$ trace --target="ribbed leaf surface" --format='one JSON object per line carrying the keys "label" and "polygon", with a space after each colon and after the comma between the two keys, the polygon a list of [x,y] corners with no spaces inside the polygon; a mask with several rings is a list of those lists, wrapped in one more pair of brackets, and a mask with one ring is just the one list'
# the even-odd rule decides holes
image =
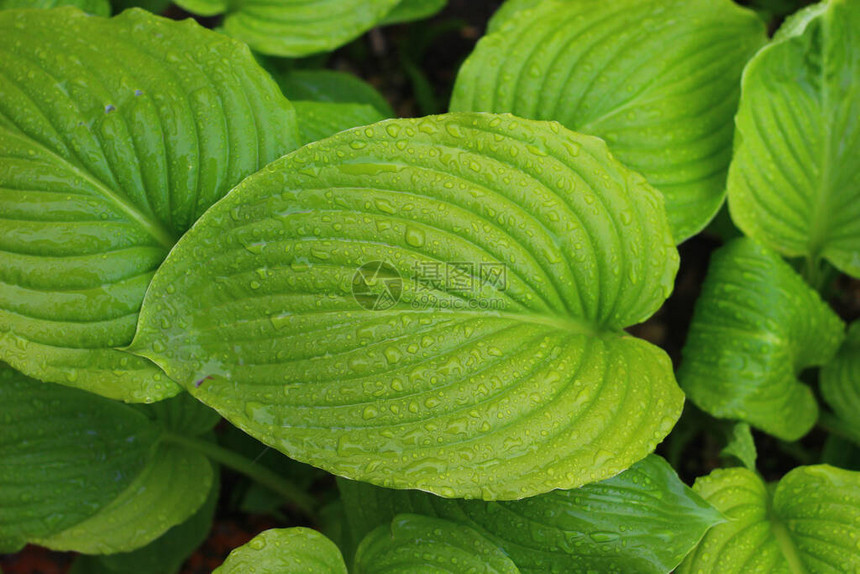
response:
{"label": "ribbed leaf surface", "polygon": [[299,70],[285,72],[273,69],[272,74],[285,96],[292,101],[302,101],[367,104],[373,106],[386,117],[391,117],[395,115],[390,105],[380,93],[372,86],[352,74],[330,70]]}
{"label": "ribbed leaf surface", "polygon": [[860,322],[855,321],[849,327],[845,341],[834,359],[822,368],[820,376],[820,389],[824,399],[842,421],[854,429],[855,436],[860,437]]}
{"label": "ribbed leaf surface", "polygon": [[320,140],[350,128],[371,124],[386,119],[375,107],[365,104],[300,101],[293,102],[296,111],[301,143],[305,144]]}
{"label": "ribbed leaf surface", "polygon": [[791,471],[773,488],[768,487],[757,475],[746,469],[721,469],[697,480],[694,489],[731,519],[709,531],[700,545],[687,557],[678,570],[678,574],[718,573],[723,574],[745,574],[753,572],[767,574],[843,574],[860,570],[860,553],[856,550],[860,533],[860,473],[820,465],[800,467]]}
{"label": "ribbed leaf surface", "polygon": [[224,14],[223,29],[227,34],[245,42],[255,51],[273,56],[298,57],[332,50],[356,38],[381,22],[400,0],[246,0],[237,4],[224,0],[178,0],[177,4],[191,12],[205,16]]}
{"label": "ribbed leaf surface", "polygon": [[401,0],[395,7],[385,18],[381,23],[385,25],[395,24],[414,21],[430,17],[442,10],[447,5],[447,0]]}
{"label": "ribbed leaf surface", "polygon": [[339,550],[335,544],[317,531],[302,527],[285,529],[272,529],[263,532],[246,544],[232,551],[224,564],[215,570],[212,574],[245,574],[251,572],[255,574],[347,574],[347,569]]}
{"label": "ribbed leaf surface", "polygon": [[557,491],[515,502],[493,502],[449,500],[416,491],[396,491],[342,479],[338,482],[352,535],[360,540],[367,532],[381,524],[386,524],[398,513],[411,513],[440,517],[468,525],[499,545],[522,572],[535,574],[581,572],[658,574],[670,571],[701,539],[707,529],[721,521],[720,515],[681,482],[667,463],[657,455],[651,455],[618,476],[573,490]]}
{"label": "ribbed leaf surface", "polygon": [[56,549],[93,553],[109,553],[130,551],[146,545],[193,515],[206,499],[214,478],[214,468],[205,457],[185,448],[161,442],[168,423],[142,413],[139,407],[112,401],[84,391],[33,380],[4,367],[0,376],[0,550],[15,551],[26,542],[33,542]]}
{"label": "ribbed leaf surface", "polygon": [[468,526],[442,519],[410,514],[402,514],[395,517],[389,525],[382,526],[372,532],[361,542],[356,553],[354,574],[445,574],[455,572],[482,574],[516,574],[520,572],[508,556],[495,544]]}
{"label": "ribbed leaf surface", "polygon": [[0,0],[0,10],[16,9],[21,8],[39,8],[46,9],[64,6],[74,6],[88,13],[100,16],[109,16],[111,12],[111,6],[108,0]]}
{"label": "ribbed leaf surface", "polygon": [[729,204],[733,219],[744,232],[785,255],[806,257],[814,261],[823,257],[845,272],[860,278],[860,79],[860,5],[857,1],[832,0],[813,6],[786,22],[773,41],[752,60],[744,73],[741,106],[737,117],[738,139],[729,179]]}
{"label": "ribbed leaf surface", "polygon": [[131,342],[143,296],[153,273],[175,241],[204,211],[244,177],[298,145],[293,109],[242,45],[188,21],[180,23],[162,19],[135,9],[110,20],[68,9],[0,12],[0,271],[0,358],[33,377],[91,390],[109,397],[138,402],[158,400],[181,390],[148,361],[114,350]]}
{"label": "ribbed leaf surface", "polygon": [[717,417],[739,419],[785,440],[795,440],[806,434],[817,420],[818,406],[812,391],[797,379],[803,368],[824,364],[833,358],[843,339],[844,324],[799,275],[774,252],[748,239],[738,239],[713,254],[703,289],[696,306],[677,378],[690,399],[699,407]]}
{"label": "ribbed leaf surface", "polygon": [[341,475],[390,487],[419,488],[450,496],[518,499],[556,488],[570,488],[612,476],[648,454],[673,426],[683,401],[664,352],[621,331],[649,317],[669,294],[678,262],[659,193],[612,158],[601,140],[575,134],[555,124],[484,114],[453,114],[416,120],[394,120],[348,131],[293,152],[241,184],[186,235],[159,271],[148,296],[132,350],[154,360],[199,399],[254,436],[293,457]]}
{"label": "ribbed leaf surface", "polygon": [[569,129],[602,137],[623,163],[646,176],[649,182],[664,193],[674,238],[679,242],[701,230],[718,210],[724,198],[726,175],[731,157],[733,122],[739,95],[739,81],[744,64],[765,41],[764,26],[755,14],[728,0],[563,0],[542,2],[516,2],[494,20],[493,32],[482,39],[459,73],[451,104],[451,111],[509,112],[522,117],[559,121]]}
{"label": "ribbed leaf surface", "polygon": [[158,430],[147,417],[128,406],[77,390],[34,381],[4,366],[0,366],[0,552],[14,552],[31,539],[50,536],[89,518],[123,492],[146,467],[150,451],[158,436]]}

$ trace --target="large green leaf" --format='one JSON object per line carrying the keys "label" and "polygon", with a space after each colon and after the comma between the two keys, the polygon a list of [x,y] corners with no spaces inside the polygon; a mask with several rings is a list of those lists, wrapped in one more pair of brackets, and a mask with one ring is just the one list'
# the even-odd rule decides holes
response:
{"label": "large green leaf", "polygon": [[484,37],[462,67],[457,79],[451,105],[453,111],[509,112],[522,117],[557,120],[570,129],[603,137],[615,155],[629,167],[641,173],[664,194],[674,238],[679,242],[701,230],[718,210],[724,198],[726,175],[731,156],[733,122],[739,95],[739,81],[744,64],[765,41],[764,25],[755,14],[727,0],[561,0],[542,2],[518,2],[495,18],[494,32]]}
{"label": "large green leaf", "polygon": [[431,17],[443,9],[446,5],[448,0],[400,0],[393,10],[389,12],[381,23],[383,25],[388,25],[414,21]]}
{"label": "large green leaf", "polygon": [[203,455],[160,441],[166,430],[165,423],[148,417],[136,408],[83,391],[33,380],[4,367],[0,374],[0,520],[0,549],[13,552],[27,542],[33,542],[56,549],[95,553],[125,552],[144,546],[189,517],[204,503],[214,477],[214,468]]}
{"label": "large green leaf", "polygon": [[109,0],[0,0],[0,10],[16,9],[23,8],[37,8],[46,9],[63,6],[74,6],[88,13],[101,16],[109,16],[111,12],[111,6]]}
{"label": "large green leaf", "polygon": [[680,481],[668,463],[656,455],[651,455],[618,476],[573,490],[553,492],[524,500],[511,502],[495,502],[448,500],[417,491],[396,491],[340,479],[339,484],[351,532],[359,540],[369,531],[381,524],[387,524],[397,513],[412,513],[441,517],[468,525],[499,545],[523,573],[542,574],[548,572],[582,572],[655,574],[669,572],[699,542],[708,528],[722,521],[720,515]]}
{"label": "large green leaf", "polygon": [[713,254],[701,295],[697,302],[677,378],[690,399],[699,407],[717,417],[738,419],[786,440],[795,440],[806,434],[817,420],[818,406],[812,391],[797,379],[803,369],[828,362],[837,351],[843,338],[843,323],[798,274],[775,253],[749,239],[737,239]]}
{"label": "large green leaf", "polygon": [[776,485],[768,486],[752,471],[740,468],[716,470],[708,476],[697,480],[694,489],[727,516],[730,520],[709,530],[701,544],[684,560],[677,574],[717,573],[722,574],[841,574],[860,571],[860,552],[856,549],[860,535],[860,473],[820,465],[795,468]]}
{"label": "large green leaf", "polygon": [[117,553],[104,556],[92,556],[82,555],[77,558],[67,574],[177,574],[187,559],[206,539],[212,526],[214,513],[219,499],[220,486],[216,476],[206,501],[191,518],[167,531],[154,541],[146,546],[131,552]]}
{"label": "large green leaf", "polygon": [[397,488],[418,488],[449,496],[513,499],[612,477],[649,453],[674,425],[683,401],[665,353],[621,330],[650,316],[670,293],[678,261],[658,191],[610,157],[602,140],[569,132],[557,124],[486,114],[452,114],[421,119],[393,120],[345,132],[295,151],[245,181],[199,221],[168,257],[149,290],[132,350],[157,362],[175,380],[242,429],[296,459],[344,476]]}
{"label": "large green leaf", "polygon": [[350,128],[376,123],[386,118],[375,107],[365,104],[303,101],[293,102],[296,111],[301,143],[305,144],[320,140]]}
{"label": "large green leaf", "polygon": [[746,234],[789,256],[804,256],[814,263],[822,257],[852,276],[860,276],[860,85],[860,5],[856,1],[832,0],[814,6],[800,13],[786,23],[771,43],[752,60],[744,73],[741,103],[737,118],[738,138],[729,178],[729,203],[733,220]]}
{"label": "large green leaf", "polygon": [[356,38],[381,22],[400,0],[245,0],[241,2],[230,2],[226,0],[177,0],[177,4],[190,12],[204,16],[225,15],[222,25],[225,33],[245,42],[255,51],[273,56],[298,57],[333,50]]}
{"label": "large green leaf", "polygon": [[836,357],[822,368],[820,379],[820,389],[824,399],[843,423],[852,429],[854,438],[860,437],[860,321],[855,321],[849,327],[846,338]]}
{"label": "large green leaf", "polygon": [[71,8],[53,10],[0,12],[0,206],[0,359],[35,378],[84,388],[112,398],[149,403],[180,391],[152,363],[114,349],[131,342],[143,295],[154,272],[177,238],[210,206],[247,175],[298,145],[293,109],[242,45],[192,23],[168,21],[134,9],[112,19],[91,17]]}
{"label": "large green leaf", "polygon": [[347,569],[339,550],[333,542],[317,531],[302,527],[285,529],[272,529],[263,532],[246,544],[232,551],[223,565],[216,569],[212,574],[347,574]]}
{"label": "large green leaf", "polygon": [[[391,117],[395,115],[390,105],[385,99],[374,87],[355,76],[347,73],[330,70],[293,70],[286,72],[275,69],[272,74],[285,96],[291,100],[321,102],[366,104],[375,107],[384,117]],[[277,68],[274,64],[270,67]]]}
{"label": "large green leaf", "polygon": [[354,574],[446,574],[454,572],[476,574],[516,574],[520,572],[508,556],[495,544],[470,527],[442,519],[410,514],[402,514],[395,517],[390,525],[381,526],[369,534],[361,542],[356,553]]}

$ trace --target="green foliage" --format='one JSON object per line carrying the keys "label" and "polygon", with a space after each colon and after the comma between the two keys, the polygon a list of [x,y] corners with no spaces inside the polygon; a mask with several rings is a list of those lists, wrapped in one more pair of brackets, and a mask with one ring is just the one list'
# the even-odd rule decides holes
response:
{"label": "green foliage", "polygon": [[430,17],[442,10],[446,5],[448,0],[402,0],[395,7],[381,22],[382,25],[388,25],[414,21]]}
{"label": "green foliage", "polygon": [[366,536],[359,546],[355,558],[354,574],[445,574],[453,571],[486,574],[519,574],[519,570],[505,553],[492,542],[468,526],[442,519],[410,514],[401,514],[394,517],[390,525],[381,526]]}
{"label": "green foliage", "polygon": [[738,574],[751,572],[828,574],[859,571],[860,562],[856,541],[860,535],[860,514],[857,510],[860,499],[860,473],[820,465],[800,467],[790,472],[776,485],[767,485],[753,472],[741,468],[716,470],[708,476],[697,480],[694,489],[731,519],[707,532],[702,543],[685,559],[677,574],[709,573]]}
{"label": "green foliage", "polygon": [[806,9],[785,23],[773,41],[752,60],[744,73],[742,98],[737,118],[738,138],[729,178],[729,203],[734,221],[745,233],[787,256],[803,256],[815,264],[823,257],[841,270],[855,277],[860,275],[860,172],[857,168],[860,148],[860,3],[853,0],[833,0]]}
{"label": "green foliage", "polygon": [[786,440],[797,440],[811,429],[817,419],[818,407],[812,391],[797,378],[803,369],[829,362],[842,343],[844,324],[795,271],[774,253],[749,239],[739,239],[731,242],[713,255],[701,295],[698,299],[677,378],[690,399],[699,407],[717,417],[738,419]]}
{"label": "green foliage", "polygon": [[452,111],[510,112],[521,117],[559,121],[570,129],[603,137],[620,160],[645,176],[652,185],[664,193],[672,232],[679,243],[701,230],[716,213],[723,201],[733,133],[732,119],[739,95],[738,81],[745,63],[765,41],[763,23],[752,13],[726,0],[556,0],[539,3],[531,0],[516,2],[494,19],[491,33],[483,38],[459,72],[451,104]]}
{"label": "green foliage", "polygon": [[76,7],[90,14],[101,16],[109,16],[111,12],[111,6],[109,0],[0,0],[0,10],[31,8],[38,8],[45,9],[63,6],[71,6]]}
{"label": "green foliage", "polygon": [[347,568],[336,545],[323,535],[309,528],[298,527],[294,528],[266,530],[245,545],[234,550],[222,566],[216,569],[212,574],[245,574],[251,572],[258,574],[347,574]]}
{"label": "green foliage", "polygon": [[9,55],[0,60],[0,195],[5,229],[0,244],[0,358],[32,377],[94,391],[107,397],[138,402],[153,402],[181,391],[150,362],[116,350],[132,340],[143,295],[154,272],[179,236],[212,204],[241,179],[298,145],[294,111],[243,46],[188,21],[180,23],[161,19],[137,9],[111,19],[92,17],[70,8],[41,11],[0,11],[0,50]]}
{"label": "green foliage", "polygon": [[0,440],[0,506],[5,510],[0,516],[0,549],[15,551],[28,542],[35,542],[50,548],[99,554],[131,551],[146,545],[196,512],[204,502],[214,479],[214,469],[207,459],[195,452],[163,441],[164,435],[174,430],[170,422],[148,417],[135,408],[79,390],[32,380],[6,367],[0,373],[0,419],[5,422]]}
{"label": "green foliage", "polygon": [[220,489],[219,480],[214,480],[206,502],[186,521],[173,527],[149,544],[135,551],[98,556],[79,555],[72,566],[68,574],[176,574],[190,554],[205,540],[211,527]]}
{"label": "green foliage", "polygon": [[838,418],[847,426],[853,439],[860,443],[860,392],[860,322],[856,321],[850,325],[844,342],[835,358],[821,369],[820,389],[823,398],[833,410]]}
{"label": "green foliage", "polygon": [[[246,180],[186,235],[159,271],[148,292],[132,351],[155,361],[176,381],[239,427],[290,456],[341,475],[386,486],[421,489],[446,495],[510,500],[603,479],[623,470],[655,448],[680,415],[681,397],[664,352],[620,330],[648,318],[669,293],[678,262],[658,193],[608,155],[604,143],[551,124],[485,114],[453,114],[423,119],[390,121],[346,132],[301,149]],[[357,268],[383,260],[397,277],[390,306],[356,296]],[[426,269],[443,261],[472,262],[469,291],[439,284]],[[486,269],[505,269],[505,284],[491,279]],[[631,245],[643,258],[624,255]]]}
{"label": "green foliage", "polygon": [[225,15],[222,25],[225,33],[246,43],[254,50],[264,54],[286,57],[298,57],[332,50],[354,39],[379,23],[387,16],[400,0],[245,0],[236,4],[225,0],[177,0],[177,4],[190,12],[204,16]]}
{"label": "green foliage", "polygon": [[698,543],[707,529],[723,520],[720,515],[680,481],[667,463],[654,454],[615,477],[574,490],[553,492],[520,501],[496,502],[449,500],[416,491],[398,491],[383,489],[363,483],[338,480],[353,537],[359,540],[377,525],[386,524],[397,514],[413,513],[439,517],[468,525],[501,547],[523,573],[599,571],[603,573],[667,573]]}
{"label": "green foliage", "polygon": [[[507,0],[487,24],[487,32],[459,71],[449,68],[482,23],[479,5],[457,2],[433,22],[363,33],[377,26],[415,21],[439,13],[446,0],[180,0],[181,7],[206,18],[176,22],[134,9],[110,19],[107,0],[0,0],[0,555],[31,544],[78,553],[70,574],[177,574],[217,520],[256,513],[284,528],[267,530],[230,554],[217,574],[485,572],[639,574],[840,574],[860,571],[860,334],[857,295],[860,251],[860,0],[826,0],[779,21],[807,0],[667,0]],[[356,76],[323,68],[359,70],[392,97],[399,112],[441,113],[452,81],[451,113],[397,120],[387,98]],[[166,0],[114,0],[115,13],[135,4],[170,15],[183,13]],[[704,229],[688,246],[674,296],[680,242]],[[677,384],[671,360],[686,335]],[[707,277],[697,261],[711,256]]]}
{"label": "green foliage", "polygon": [[741,462],[744,466],[750,470],[755,471],[756,465],[757,452],[750,426],[745,423],[737,423],[732,425],[726,446],[720,452],[721,456],[734,458]]}
{"label": "green foliage", "polygon": [[301,144],[308,144],[325,138],[350,128],[371,124],[386,119],[376,108],[366,104],[301,101],[293,101],[296,112]]}
{"label": "green foliage", "polygon": [[358,78],[349,74],[332,70],[292,70],[288,72],[273,72],[274,77],[285,96],[292,101],[301,101],[362,104],[373,106],[383,117],[391,117],[395,115],[385,98],[370,85]]}

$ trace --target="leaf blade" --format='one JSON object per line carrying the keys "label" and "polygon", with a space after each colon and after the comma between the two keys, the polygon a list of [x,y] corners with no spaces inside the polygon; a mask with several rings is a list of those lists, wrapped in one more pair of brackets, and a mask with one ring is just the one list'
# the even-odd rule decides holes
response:
{"label": "leaf blade", "polygon": [[678,375],[679,382],[692,401],[704,410],[717,417],[738,419],[786,440],[795,440],[808,432],[817,420],[818,407],[811,390],[797,378],[804,368],[827,363],[836,352],[843,338],[844,324],[793,269],[770,250],[744,237],[729,243],[713,256],[702,294],[697,303]]}
{"label": "leaf blade", "polygon": [[[570,491],[556,491],[521,501],[495,502],[448,500],[417,491],[394,491],[342,479],[338,481],[352,535],[360,539],[379,524],[386,524],[397,514],[410,513],[434,516],[466,524],[497,544],[523,573],[595,571],[610,573],[638,572],[655,573],[671,571],[700,540],[708,528],[722,521],[721,516],[681,482],[668,464],[656,455],[651,455],[615,477]],[[657,536],[657,532],[672,532],[670,544]]]}
{"label": "leaf blade", "polygon": [[744,62],[766,41],[763,24],[755,14],[725,0],[663,2],[575,0],[539,3],[528,1],[512,3],[494,21],[493,32],[483,38],[459,72],[451,104],[451,111],[510,112],[522,117],[557,120],[570,129],[602,137],[623,163],[646,176],[651,184],[664,193],[673,234],[679,243],[702,229],[716,213],[725,196],[725,179],[731,157],[732,119],[739,96],[738,82]]}
{"label": "leaf blade", "polygon": [[860,275],[860,231],[857,227],[857,191],[860,187],[860,177],[853,163],[860,153],[858,116],[860,112],[860,67],[853,55],[860,47],[860,38],[855,34],[860,22],[860,11],[854,2],[833,1],[810,7],[788,20],[771,43],[751,61],[744,73],[741,103],[736,122],[738,127],[737,147],[729,175],[729,205],[732,218],[745,233],[787,256],[804,256],[814,261],[822,256],[848,275]]}
{"label": "leaf blade", "polygon": [[286,529],[273,529],[265,531],[257,536],[248,543],[232,551],[225,562],[212,573],[215,574],[240,574],[250,571],[254,571],[260,574],[301,574],[312,572],[322,574],[347,574],[347,570],[339,550],[335,544],[325,536],[314,530],[302,527],[295,527]]}
{"label": "leaf blade", "polygon": [[[0,241],[0,358],[33,377],[89,389],[112,398],[141,402],[165,398],[181,390],[148,361],[115,350],[131,342],[147,282],[177,238],[207,208],[244,177],[298,144],[293,110],[241,45],[190,23],[171,22],[134,9],[108,20],[66,8],[42,11],[4,11],[0,16],[3,85],[0,94],[0,201],[5,231]],[[90,38],[112,49],[97,49]]]}

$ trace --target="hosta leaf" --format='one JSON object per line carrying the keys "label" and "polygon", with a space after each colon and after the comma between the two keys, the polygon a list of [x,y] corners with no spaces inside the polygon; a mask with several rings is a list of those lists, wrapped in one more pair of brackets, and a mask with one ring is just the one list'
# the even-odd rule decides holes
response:
{"label": "hosta leaf", "polygon": [[158,402],[152,405],[140,406],[140,410],[152,418],[159,421],[166,429],[176,434],[183,435],[199,436],[211,430],[221,418],[217,412],[203,404],[188,393],[183,392],[178,395],[169,399]]}
{"label": "hosta leaf", "polygon": [[205,502],[214,478],[214,470],[207,457],[176,445],[166,444],[157,449],[145,468],[137,477],[118,497],[92,517],[55,535],[34,540],[39,544],[57,550],[70,550],[91,554],[108,554],[140,548],[148,544],[172,527],[188,519]]}
{"label": "hosta leaf", "polygon": [[481,574],[516,574],[520,572],[508,556],[495,544],[468,526],[442,519],[410,514],[402,514],[395,517],[390,525],[381,526],[362,540],[356,552],[354,574],[443,574],[454,572]]}
{"label": "hosta leaf", "polygon": [[732,457],[738,460],[748,469],[755,471],[756,467],[757,452],[753,436],[749,425],[745,423],[734,423],[729,432],[726,446],[721,450],[720,455],[723,457]]}
{"label": "hosta leaf", "polygon": [[701,295],[697,302],[677,378],[690,399],[699,407],[717,417],[739,419],[785,440],[795,440],[806,434],[816,422],[818,410],[812,391],[797,379],[803,368],[825,364],[834,356],[843,338],[843,323],[794,270],[770,250],[748,239],[739,239],[728,244],[713,255]]}
{"label": "hosta leaf", "polygon": [[510,112],[521,117],[557,120],[570,129],[604,138],[622,163],[641,173],[664,194],[674,238],[679,242],[701,230],[717,211],[723,201],[727,168],[731,157],[734,115],[739,95],[739,81],[744,64],[766,40],[764,26],[754,13],[725,0],[561,0],[542,2],[517,2],[495,20],[494,32],[484,37],[462,67],[457,79],[451,105],[452,111]]}
{"label": "hosta leaf", "polygon": [[255,51],[273,56],[298,57],[332,50],[349,42],[380,23],[400,0],[246,0],[240,3],[233,3],[226,0],[178,0],[176,3],[190,12],[205,16],[224,14],[223,32],[247,43]]}
{"label": "hosta leaf", "polygon": [[127,406],[80,391],[34,381],[4,366],[0,366],[0,510],[0,551],[14,552],[31,539],[57,533],[92,516],[122,493],[145,467],[149,452],[158,436],[158,429],[142,414]]}
{"label": "hosta leaf", "polygon": [[384,117],[391,117],[395,115],[390,105],[380,93],[369,84],[355,76],[347,73],[330,70],[295,70],[284,73],[274,70],[273,76],[284,94],[289,100],[341,103],[354,103],[371,105],[379,111]]}
{"label": "hosta leaf", "polygon": [[88,13],[101,16],[109,16],[111,11],[111,6],[108,0],[0,0],[0,10],[16,9],[21,8],[39,8],[46,9],[64,6],[74,6]]}
{"label": "hosta leaf", "polygon": [[836,357],[822,368],[820,379],[820,389],[824,399],[842,421],[854,429],[856,436],[860,437],[860,322],[856,321],[849,326],[846,338]]}
{"label": "hosta leaf", "polygon": [[431,17],[443,9],[446,5],[448,0],[401,0],[395,7],[383,20],[380,24],[387,25],[414,21]]}
{"label": "hosta leaf", "polygon": [[131,342],[143,296],[151,276],[177,238],[209,207],[245,176],[298,145],[293,110],[244,46],[192,23],[167,21],[134,9],[112,19],[91,17],[71,8],[53,10],[0,12],[0,223],[0,359],[36,378],[84,388],[109,397],[132,401],[155,401],[181,390],[149,362],[114,349]]}
{"label": "hosta leaf", "polygon": [[708,476],[697,480],[694,489],[727,516],[731,520],[710,530],[701,543],[684,561],[677,574],[719,573],[723,574],[776,573],[839,574],[858,571],[860,564],[857,542],[860,530],[860,473],[847,471],[825,465],[798,467],[789,473],[773,488],[769,487],[752,471],[740,468],[716,470]]}
{"label": "hosta leaf", "polygon": [[183,523],[173,527],[147,546],[131,552],[119,553],[103,556],[91,556],[81,555],[75,560],[68,574],[176,574],[193,551],[204,542],[211,528],[220,489],[217,475],[206,501],[194,515]]}
{"label": "hosta leaf", "polygon": [[166,431],[162,421],[148,417],[135,407],[112,401],[84,391],[32,380],[5,367],[0,376],[0,500],[0,548],[11,551],[29,541],[57,549],[94,553],[125,552],[144,546],[189,517],[203,504],[213,481],[214,471],[208,460],[198,453],[161,441]]}
{"label": "hosta leaf", "polygon": [[297,101],[293,104],[296,110],[301,143],[305,144],[320,140],[350,128],[371,124],[386,119],[375,107],[365,104],[320,102],[304,101]]}
{"label": "hosta leaf", "polygon": [[552,572],[582,572],[655,574],[669,572],[698,543],[708,528],[722,521],[719,514],[682,483],[669,465],[657,455],[651,455],[618,476],[573,490],[557,491],[520,501],[502,502],[450,500],[417,491],[394,491],[352,481],[338,480],[352,534],[359,539],[376,526],[388,523],[397,513],[412,513],[440,517],[468,525],[500,546],[523,573],[541,574]]}
{"label": "hosta leaf", "polygon": [[565,130],[560,125],[487,114],[452,114],[421,119],[393,120],[345,132],[295,151],[241,184],[186,235],[159,271],[148,295],[132,350],[155,361],[190,392],[250,434],[294,458],[344,476],[398,488],[418,488],[454,497],[521,498],[556,488],[570,488],[612,476],[648,454],[673,426],[683,402],[664,352],[621,331],[649,317],[670,292],[678,261],[658,192],[610,157],[602,141]]}
{"label": "hosta leaf", "polygon": [[347,569],[339,550],[335,544],[317,531],[301,527],[285,529],[272,529],[263,532],[246,544],[232,551],[223,565],[216,569],[212,574],[244,574],[251,572],[258,574],[347,574]]}
{"label": "hosta leaf", "polygon": [[856,1],[830,0],[805,10],[786,23],[771,43],[752,60],[744,73],[741,103],[736,122],[738,130],[737,145],[729,176],[729,203],[733,220],[746,234],[789,256],[804,256],[814,261],[823,256],[841,270],[854,276],[860,276],[860,100],[860,6]]}

